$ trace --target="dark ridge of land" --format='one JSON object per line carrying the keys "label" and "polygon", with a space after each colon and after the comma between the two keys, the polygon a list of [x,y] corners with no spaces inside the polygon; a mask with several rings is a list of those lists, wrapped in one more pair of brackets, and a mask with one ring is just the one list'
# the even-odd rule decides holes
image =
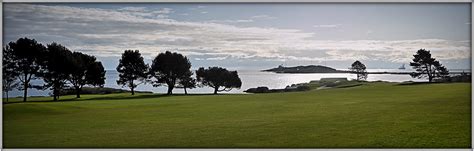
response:
{"label": "dark ridge of land", "polygon": [[261,70],[267,72],[286,73],[348,73],[349,71],[336,70],[336,69],[329,67],[318,65],[307,65],[309,66],[304,66],[288,67],[278,66],[280,67],[265,70]]}
{"label": "dark ridge of land", "polygon": [[[278,66],[280,67],[270,69],[262,70],[260,71],[266,72],[285,73],[353,73],[355,72],[344,70],[338,70],[330,67],[319,65],[310,65],[306,66],[302,66],[288,67]],[[382,72],[366,72],[369,74],[404,74],[408,75],[412,73],[414,73],[409,71],[403,72],[392,72],[384,71]],[[471,72],[470,71],[464,72],[465,71],[461,72],[457,71],[455,72],[450,72],[450,74],[457,74],[455,75],[464,74],[469,74],[470,76]]]}

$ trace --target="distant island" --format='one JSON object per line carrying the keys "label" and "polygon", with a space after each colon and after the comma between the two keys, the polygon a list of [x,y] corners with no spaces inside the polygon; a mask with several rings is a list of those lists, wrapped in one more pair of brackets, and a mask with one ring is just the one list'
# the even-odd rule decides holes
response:
{"label": "distant island", "polygon": [[[285,67],[281,65],[280,65],[276,68],[275,68],[264,70],[260,70],[264,72],[286,73],[352,73],[352,71],[346,70],[348,71],[342,70],[338,70],[330,67],[319,65],[296,66],[294,67]],[[366,72],[369,74],[403,74],[407,75],[413,73],[413,71],[404,71],[396,72],[382,71],[380,72]],[[463,72],[457,71],[451,71],[448,73],[456,75],[469,74],[470,76],[471,71],[461,71]]]}
{"label": "distant island", "polygon": [[318,65],[299,66],[293,67],[284,67],[281,65],[276,68],[269,69],[265,70],[261,70],[265,72],[286,73],[349,73],[349,71],[336,70],[336,69],[330,67]]}

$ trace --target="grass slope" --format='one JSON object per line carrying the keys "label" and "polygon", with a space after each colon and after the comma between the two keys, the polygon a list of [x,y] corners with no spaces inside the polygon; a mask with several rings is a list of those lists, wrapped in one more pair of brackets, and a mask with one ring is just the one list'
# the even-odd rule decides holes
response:
{"label": "grass slope", "polygon": [[[130,148],[177,147],[183,148],[190,147],[230,147],[247,148],[266,147],[271,148],[278,147],[297,148],[301,147],[320,148],[379,148],[383,147],[394,148],[441,148],[470,148],[471,137],[470,83],[415,85],[402,86],[388,83],[372,83],[356,87],[308,91],[306,92],[241,95],[216,95],[164,96],[160,95],[142,94],[133,97],[128,94],[86,95],[76,101],[50,102],[34,102],[3,104],[3,143],[5,148],[45,147],[50,148],[60,147],[65,148],[79,147],[96,148],[104,147],[111,148],[123,147]],[[49,100],[49,98],[31,98],[36,101]],[[66,96],[71,100],[72,96]]]}

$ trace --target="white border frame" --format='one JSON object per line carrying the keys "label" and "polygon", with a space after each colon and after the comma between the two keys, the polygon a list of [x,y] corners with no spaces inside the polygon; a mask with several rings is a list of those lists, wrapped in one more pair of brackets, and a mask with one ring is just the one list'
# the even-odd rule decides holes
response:
{"label": "white border frame", "polygon": [[[474,62],[473,60],[474,56],[472,50],[474,43],[474,37],[473,30],[474,26],[472,18],[474,15],[474,4],[472,0],[331,0],[281,0],[139,0],[135,1],[131,0],[39,0],[3,0],[0,4],[0,24],[1,29],[0,32],[1,35],[0,40],[3,46],[3,3],[471,3],[471,73],[472,73]],[[426,151],[430,150],[457,151],[473,151],[474,139],[474,132],[473,134],[474,127],[473,123],[474,119],[474,107],[472,101],[474,98],[473,86],[471,82],[471,148],[461,149],[385,149],[297,149],[300,150],[334,150],[338,151],[361,150],[381,151],[384,150],[396,151],[421,150]],[[41,150],[69,150],[74,151],[91,150],[95,151],[132,150],[141,150],[145,151],[154,150],[191,150],[189,149],[50,149],[3,149],[3,102],[1,105],[0,119],[2,124],[0,127],[0,146],[1,150],[9,151],[12,150],[20,151]],[[251,150],[259,151],[280,150],[285,151],[296,150],[294,149],[211,149],[213,150],[230,150],[234,151]],[[192,149],[198,151],[210,150],[210,149]],[[474,76],[471,74],[471,75],[471,80]],[[0,96],[3,96],[2,92]],[[2,84],[1,80],[0,84]]]}

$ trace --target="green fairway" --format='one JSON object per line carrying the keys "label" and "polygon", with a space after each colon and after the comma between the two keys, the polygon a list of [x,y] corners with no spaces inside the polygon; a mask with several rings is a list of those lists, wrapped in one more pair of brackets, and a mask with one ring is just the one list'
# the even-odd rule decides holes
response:
{"label": "green fairway", "polygon": [[74,96],[61,97],[62,102],[49,102],[49,97],[30,98],[33,102],[3,104],[3,144],[5,148],[53,148],[57,147],[64,148],[80,147],[95,148],[118,148],[122,147],[131,148],[175,147],[186,148],[190,147],[223,148],[231,147],[242,148],[256,148],[260,147],[271,148],[279,147],[292,148],[374,148],[471,148],[471,83],[400,85],[393,83],[367,83],[361,86],[332,89],[313,90],[304,92],[226,95],[208,95],[168,96],[148,94],[140,94],[133,96],[129,94],[83,95],[81,99],[73,99]]}

